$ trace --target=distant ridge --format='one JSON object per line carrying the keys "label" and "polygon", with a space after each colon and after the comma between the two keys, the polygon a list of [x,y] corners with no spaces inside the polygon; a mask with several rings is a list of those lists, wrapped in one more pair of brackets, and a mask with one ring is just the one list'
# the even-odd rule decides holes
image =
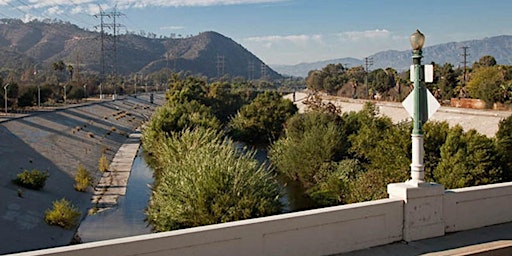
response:
{"label": "distant ridge", "polygon": [[[451,63],[456,67],[461,65],[462,59],[461,55],[462,53],[461,47],[467,46],[469,55],[467,58],[468,65],[471,65],[485,55],[490,55],[494,57],[498,64],[508,65],[512,65],[512,36],[508,35],[499,35],[501,36],[490,37],[479,40],[470,40],[466,41],[445,43],[432,46],[428,46],[423,49],[423,63],[429,63],[434,62],[440,65],[447,63]],[[285,75],[289,75],[302,77],[306,77],[309,70],[320,69],[331,63],[341,63],[345,66],[347,62],[349,68],[354,66],[363,65],[363,60],[352,58],[344,58],[308,63],[303,63],[295,65],[272,65],[275,70]],[[373,64],[370,69],[384,68],[391,67],[399,71],[403,71],[409,68],[411,61],[411,50],[400,51],[389,50],[376,53],[370,56],[373,60]]]}
{"label": "distant ridge", "polygon": [[[117,37],[117,70],[119,74],[141,73],[153,72],[165,68],[213,77],[228,75],[232,77],[250,77],[257,80],[263,76],[270,78],[280,78],[279,74],[242,46],[231,39],[216,32],[211,31],[184,38],[151,38],[133,34],[122,34]],[[76,64],[79,57],[81,71],[100,72],[102,68],[100,64],[101,48],[100,33],[82,29],[70,23],[33,21],[25,23],[15,19],[0,19],[0,66],[4,69],[16,69],[27,70],[36,64],[46,66],[60,60],[70,64]],[[105,59],[106,73],[110,73],[114,66],[111,36],[106,36],[111,40],[107,42],[105,48],[108,54]]]}

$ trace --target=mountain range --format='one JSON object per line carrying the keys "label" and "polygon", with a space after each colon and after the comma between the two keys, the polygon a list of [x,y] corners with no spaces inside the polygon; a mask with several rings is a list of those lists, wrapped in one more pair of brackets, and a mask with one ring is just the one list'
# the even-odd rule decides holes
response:
{"label": "mountain range", "polygon": [[51,67],[52,63],[62,60],[65,64],[78,65],[81,72],[92,72],[109,74],[113,73],[122,74],[154,72],[166,67],[175,71],[183,71],[213,77],[220,77],[225,75],[255,79],[265,77],[273,79],[282,77],[245,48],[231,39],[215,32],[204,32],[197,35],[184,38],[167,38],[147,37],[131,33],[115,35],[85,30],[67,22],[53,21],[37,21],[25,22],[15,19],[0,19],[0,66],[2,70],[9,69],[27,70],[39,66],[38,68]]}
{"label": "mountain range", "polygon": [[[498,64],[508,65],[512,65],[512,36],[508,35],[502,35],[500,36],[490,37],[479,40],[473,40],[458,42],[452,42],[425,47],[423,50],[423,63],[434,63],[442,65],[446,63],[451,63],[456,67],[463,66],[463,47],[466,47],[466,62],[469,67],[483,56],[489,55],[494,57]],[[353,58],[342,58],[338,59],[307,63],[302,63],[295,65],[271,65],[275,70],[282,74],[300,77],[306,77],[309,71],[323,68],[328,64],[334,64],[341,63],[342,65],[350,68],[355,66],[366,65],[365,60]],[[408,69],[412,62],[411,57],[412,55],[410,50],[403,51],[389,50],[376,53],[367,58],[371,58],[373,65],[369,66],[369,70],[391,67],[399,71],[403,71]]]}
{"label": "mountain range", "polygon": [[[177,72],[181,71],[208,76],[212,78],[227,75],[231,77],[242,77],[250,79],[258,79],[264,77],[272,79],[281,78],[281,74],[305,78],[310,70],[320,69],[331,63],[340,63],[348,67],[366,65],[364,60],[353,58],[345,58],[293,65],[277,65],[269,66],[241,45],[229,38],[216,32],[204,32],[194,36],[174,38],[138,35],[133,33],[115,35],[83,29],[67,22],[55,21],[37,21],[25,22],[15,19],[0,19],[0,73],[4,74],[10,70],[24,71],[44,68],[51,69],[52,64],[61,60],[79,68],[81,72],[85,72],[110,74],[115,73],[125,75],[133,73],[148,73],[167,68]],[[423,63],[434,62],[438,64],[451,63],[456,67],[462,65],[462,48],[467,47],[466,62],[469,67],[482,56],[489,55],[494,57],[498,64],[512,65],[512,36],[502,35],[483,39],[458,42],[453,42],[425,47],[423,51]],[[391,67],[399,71],[407,70],[411,63],[411,51],[388,50],[376,53],[370,56],[372,63],[369,70]]]}

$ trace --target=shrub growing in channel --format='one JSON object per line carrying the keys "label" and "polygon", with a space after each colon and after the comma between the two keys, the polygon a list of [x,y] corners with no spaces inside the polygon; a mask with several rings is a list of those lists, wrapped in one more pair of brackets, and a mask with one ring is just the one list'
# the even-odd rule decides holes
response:
{"label": "shrub growing in channel", "polygon": [[53,202],[53,208],[46,210],[45,215],[45,221],[50,225],[54,225],[59,226],[66,229],[72,229],[76,225],[81,214],[78,209],[74,206],[67,200],[64,198]]}
{"label": "shrub growing in channel", "polygon": [[90,174],[82,164],[79,164],[77,173],[76,174],[74,178],[75,180],[75,190],[82,192],[85,192],[87,188],[91,185],[92,185],[93,179]]}
{"label": "shrub growing in channel", "polygon": [[34,169],[31,171],[25,170],[17,175],[16,179],[12,180],[15,184],[29,189],[38,190],[42,189],[45,185],[46,181],[49,176],[49,172],[44,172]]}
{"label": "shrub growing in channel", "polygon": [[264,216],[279,213],[281,205],[279,201],[280,190],[276,181],[267,169],[256,161],[252,151],[244,152],[236,148],[234,143],[215,130],[199,128],[199,129],[176,132],[164,139],[156,160],[161,168],[156,172],[157,179],[150,204],[147,211],[148,218],[156,231],[164,231]]}

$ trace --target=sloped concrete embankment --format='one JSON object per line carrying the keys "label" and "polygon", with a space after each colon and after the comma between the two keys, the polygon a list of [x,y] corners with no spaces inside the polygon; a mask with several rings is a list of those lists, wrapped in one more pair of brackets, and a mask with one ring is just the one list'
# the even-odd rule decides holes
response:
{"label": "sloped concrete embankment", "polygon": [[[0,131],[0,198],[0,254],[59,246],[68,244],[76,231],[47,225],[44,221],[44,211],[51,207],[53,201],[65,198],[77,206],[84,217],[91,205],[92,188],[86,194],[74,190],[74,176],[79,164],[83,164],[99,182],[103,174],[98,171],[98,159],[104,154],[111,162],[121,145],[127,141],[130,134],[152,114],[157,105],[150,103],[142,97],[136,98],[127,97],[121,100],[97,102],[49,112],[34,113],[26,117],[0,122]],[[41,191],[21,190],[10,181],[25,169],[30,170],[35,169],[49,172],[50,176],[45,186]]]}

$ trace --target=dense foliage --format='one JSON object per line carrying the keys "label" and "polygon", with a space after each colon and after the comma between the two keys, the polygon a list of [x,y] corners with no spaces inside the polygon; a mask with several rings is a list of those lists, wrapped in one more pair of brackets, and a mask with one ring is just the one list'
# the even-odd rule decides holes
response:
{"label": "dense foliage", "polygon": [[[440,65],[434,63],[434,78],[432,83],[425,84],[439,101],[449,103],[451,98],[471,98],[480,99],[486,102],[488,108],[494,107],[494,103],[512,104],[512,66],[498,65],[494,57],[488,55],[482,57],[470,67],[465,68],[459,67],[455,69],[453,64],[447,63]],[[347,68],[340,64],[329,64],[322,69],[310,71],[306,79],[307,87],[314,91],[321,91],[331,95],[337,95],[345,97],[379,99],[395,101],[402,101],[412,89],[409,77],[409,71],[399,72],[389,67],[385,69],[380,68],[368,71],[362,66]]]}
{"label": "dense foliage", "polygon": [[[171,82],[167,94],[167,102],[156,111],[144,130],[142,138],[144,147],[152,157],[155,179],[151,201],[147,211],[148,219],[156,231],[163,231],[270,215],[281,212],[280,189],[272,171],[255,159],[255,152],[239,146],[223,132],[228,123],[239,110],[259,120],[271,120],[278,125],[271,123],[263,129],[270,134],[261,136],[276,136],[281,132],[287,111],[281,110],[296,109],[289,101],[285,101],[277,94],[262,94],[254,99],[249,105],[241,106],[252,99],[251,95],[229,84],[216,83],[208,85],[202,80],[194,77],[181,78],[174,76]],[[259,108],[246,108],[251,105],[270,107],[270,111],[259,111]],[[243,126],[239,131],[249,128]]]}
{"label": "dense foliage", "polygon": [[[253,97],[231,84],[214,83],[209,85],[201,79],[190,77],[185,78],[173,77],[167,95],[168,102],[154,113],[143,134],[143,146],[153,156],[155,175],[154,192],[148,212],[148,217],[158,231],[189,227],[274,214],[280,211],[278,181],[272,174],[273,170],[267,169],[254,160],[254,152],[235,145],[231,138],[254,145],[270,144],[268,156],[282,184],[297,187],[309,203],[292,206],[292,210],[304,209],[387,198],[386,184],[409,180],[411,155],[411,123],[394,123],[387,117],[380,114],[374,104],[367,103],[361,111],[343,113],[333,105],[311,100],[308,112],[299,114],[291,102],[274,93],[266,92]],[[450,128],[446,122],[427,122],[424,126],[426,180],[440,183],[449,189],[511,180],[512,118],[502,120],[496,138],[488,138],[473,130],[464,131],[458,126]]]}
{"label": "dense foliage", "polygon": [[[403,182],[409,179],[410,167],[411,124],[405,123],[393,124],[389,118],[379,115],[375,106],[370,104],[361,111],[345,113],[339,116],[318,110],[294,116],[286,124],[285,135],[273,144],[269,153],[271,161],[281,175],[285,176],[290,182],[298,182],[305,196],[315,203],[309,207],[333,205],[378,199],[387,197],[386,185],[395,182]],[[465,132],[458,126],[450,128],[446,122],[428,122],[424,127],[425,135],[425,164],[426,180],[439,182],[447,188],[457,188],[511,180],[510,169],[512,117],[502,120],[496,139],[488,138],[472,130]]]}
{"label": "dense foliage", "polygon": [[237,114],[229,123],[230,133],[232,137],[236,140],[247,142],[253,144],[262,144],[274,141],[281,135],[285,121],[298,111],[297,107],[289,100],[283,99],[281,95],[275,92],[265,92],[265,93],[258,95],[250,104],[243,106]]}
{"label": "dense foliage", "polygon": [[147,213],[148,219],[156,231],[164,231],[264,216],[279,213],[280,209],[279,195],[280,191],[277,182],[266,168],[254,159],[254,151],[241,152],[233,142],[214,130],[198,128],[194,130],[173,133],[169,136],[164,138],[160,153],[157,158],[158,178]]}

